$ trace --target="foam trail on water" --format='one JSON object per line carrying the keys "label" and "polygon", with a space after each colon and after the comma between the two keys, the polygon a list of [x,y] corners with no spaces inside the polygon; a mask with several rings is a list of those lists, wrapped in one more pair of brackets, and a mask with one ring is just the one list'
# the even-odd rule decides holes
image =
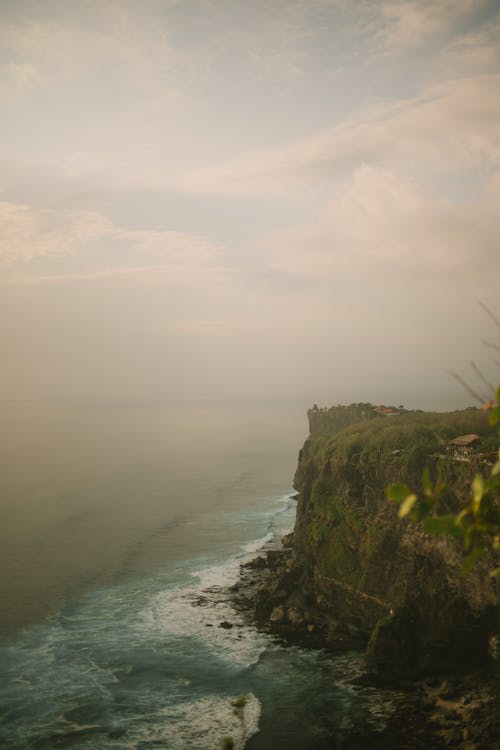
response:
{"label": "foam trail on water", "polygon": [[149,611],[144,613],[148,623],[170,637],[199,639],[215,654],[228,660],[240,668],[255,663],[269,642],[269,638],[242,622],[232,607],[227,588],[236,582],[238,578],[240,564],[254,555],[256,550],[272,536],[268,535],[246,546],[246,550],[227,562],[210,566],[193,573],[195,582],[161,592],[153,599]]}
{"label": "foam trail on water", "polygon": [[[224,518],[218,531],[229,543],[207,548],[215,561],[205,565],[192,559],[180,560],[173,574],[171,568],[148,578],[91,592],[77,601],[66,603],[59,613],[0,646],[1,673],[0,698],[7,720],[0,728],[0,741],[20,750],[80,744],[91,750],[139,750],[150,743],[165,750],[204,750],[221,747],[223,738],[231,736],[236,749],[241,750],[258,727],[261,708],[245,668],[258,662],[263,653],[271,652],[271,638],[242,622],[231,605],[228,588],[238,580],[240,564],[254,557],[257,551],[284,533],[293,522],[294,504],[289,497],[275,498],[263,512],[250,509]],[[235,700],[238,689],[245,693],[245,700]],[[234,543],[233,529],[237,531],[241,546]],[[257,538],[247,541],[252,531]]]}
{"label": "foam trail on water", "polygon": [[[291,515],[294,505],[289,495],[279,498],[282,504],[269,521],[269,531],[263,536],[242,545],[239,552],[227,560],[193,571],[194,582],[167,589],[157,594],[143,615],[143,626],[155,629],[170,637],[198,639],[215,654],[226,659],[239,668],[256,663],[270,641],[269,636],[258,632],[251,626],[242,622],[232,606],[227,589],[238,581],[240,565],[253,557],[256,552],[275,538],[277,533],[282,534],[289,529],[293,520]],[[283,516],[278,525],[276,521],[278,516]],[[290,518],[286,518],[286,511],[290,511]]]}
{"label": "foam trail on water", "polygon": [[[167,706],[160,711],[161,721],[150,727],[146,727],[136,734],[137,747],[146,742],[152,742],[159,746],[173,750],[205,750],[209,748],[221,748],[224,737],[232,737],[234,750],[243,750],[248,739],[257,733],[261,711],[260,701],[250,692],[244,696],[208,696],[196,700],[179,703],[174,706]],[[242,706],[237,706],[244,702]]]}

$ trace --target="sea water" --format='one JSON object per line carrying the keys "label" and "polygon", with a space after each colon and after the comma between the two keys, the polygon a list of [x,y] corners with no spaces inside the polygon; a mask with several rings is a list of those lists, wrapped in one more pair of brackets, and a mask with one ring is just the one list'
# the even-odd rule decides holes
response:
{"label": "sea water", "polygon": [[[121,574],[115,572],[104,585],[99,577],[84,592],[77,584],[69,596],[60,596],[44,617],[6,634],[0,646],[0,747],[16,749],[73,747],[104,750],[108,748],[200,750],[221,749],[230,737],[234,748],[331,748],[333,739],[351,724],[383,721],[390,708],[374,690],[353,687],[352,679],[360,670],[359,654],[333,656],[322,652],[286,646],[246,622],[231,607],[227,588],[237,581],[240,564],[252,558],[262,545],[292,529],[296,505],[284,476],[269,477],[270,484],[283,482],[283,491],[266,494],[259,479],[266,476],[260,452],[246,440],[235,449],[235,434],[231,438],[233,461],[246,447],[254,457],[237,480],[220,469],[200,474],[212,483],[204,492],[213,502],[190,504],[186,499],[184,514],[177,507],[173,518],[160,515],[157,526],[126,546]],[[277,466],[286,466],[274,437],[266,448],[272,452]],[[78,513],[74,522],[88,530],[98,521],[99,513],[91,522]],[[213,455],[227,446],[224,440],[206,450]],[[197,450],[189,449],[191,461],[201,460]],[[200,486],[194,475],[189,485],[194,493]],[[152,561],[147,555],[148,545],[157,548]],[[272,465],[273,455],[266,456],[265,465]],[[124,514],[129,501],[124,488]],[[157,550],[166,547],[164,560]],[[47,573],[42,581],[47,589]]]}

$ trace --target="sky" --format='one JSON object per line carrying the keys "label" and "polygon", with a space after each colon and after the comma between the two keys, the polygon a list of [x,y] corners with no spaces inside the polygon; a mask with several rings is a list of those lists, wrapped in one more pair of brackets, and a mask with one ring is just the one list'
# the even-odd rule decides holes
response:
{"label": "sky", "polygon": [[500,213],[500,3],[492,0],[127,0],[0,0],[0,336],[2,351],[1,403],[57,401],[149,403],[266,399],[328,404],[368,401],[442,410],[469,405],[470,397],[448,373],[454,370],[473,383],[472,359],[490,380],[498,379],[498,367],[487,345],[498,331],[477,300],[498,314]]}

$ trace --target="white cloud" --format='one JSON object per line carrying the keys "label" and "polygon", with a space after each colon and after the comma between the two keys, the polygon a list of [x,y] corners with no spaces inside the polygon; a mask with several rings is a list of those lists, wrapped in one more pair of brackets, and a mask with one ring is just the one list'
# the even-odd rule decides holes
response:
{"label": "white cloud", "polygon": [[132,231],[117,229],[114,233],[115,238],[129,242],[133,250],[144,255],[164,260],[176,265],[204,264],[213,260],[220,255],[221,249],[203,237],[189,235],[174,231],[136,230]]}
{"label": "white cloud", "polygon": [[20,205],[4,201],[0,203],[0,261],[4,263],[26,262],[40,256],[57,256],[69,254],[81,243],[100,237],[108,236],[113,228],[105,217],[92,212],[59,212],[51,210],[38,210],[26,205]]}
{"label": "white cloud", "polygon": [[381,44],[390,52],[405,52],[422,44],[434,36],[451,31],[458,20],[468,16],[472,11],[477,10],[485,3],[480,0],[390,0],[376,5],[384,22],[380,35]]}
{"label": "white cloud", "polygon": [[500,129],[496,126],[500,119],[500,74],[461,79],[430,87],[414,99],[393,102],[369,109],[350,118],[337,127],[283,148],[243,154],[228,162],[186,173],[165,180],[154,176],[120,181],[117,187],[162,187],[195,193],[211,192],[230,194],[289,192],[343,176],[361,163],[370,162],[391,167],[397,165],[399,170],[422,176],[437,174],[458,174],[464,171],[489,167],[500,162]]}
{"label": "white cloud", "polygon": [[498,195],[493,193],[479,204],[457,204],[441,198],[434,198],[400,175],[370,166],[361,166],[354,174],[347,187],[339,191],[317,222],[271,234],[263,241],[279,270],[304,278],[311,277],[321,281],[356,281],[367,289],[371,279],[387,280],[407,286],[409,280],[435,279],[439,284],[448,281],[463,288],[479,279],[490,285],[496,265],[500,232],[500,216],[497,209]]}
{"label": "white cloud", "polygon": [[[0,262],[9,267],[43,257],[79,254],[84,256],[90,243],[101,242],[117,245],[124,252],[161,259],[166,266],[196,266],[206,264],[220,255],[221,248],[202,237],[168,230],[133,230],[117,226],[104,216],[96,212],[84,211],[61,211],[35,208],[27,205],[19,205],[5,201],[0,203]],[[123,273],[123,269],[116,269],[110,273]],[[93,272],[88,278],[95,277]]]}
{"label": "white cloud", "polygon": [[80,13],[46,19],[26,18],[3,24],[0,30],[0,42],[2,46],[4,62],[0,69],[0,85],[3,93],[18,94],[32,88],[52,86],[65,82],[77,87],[86,81],[95,88],[107,82],[110,87],[131,88],[146,94],[154,92],[159,82],[174,70],[176,59],[165,27],[149,14],[132,13],[125,4],[111,3],[89,5],[87,14],[82,7]]}

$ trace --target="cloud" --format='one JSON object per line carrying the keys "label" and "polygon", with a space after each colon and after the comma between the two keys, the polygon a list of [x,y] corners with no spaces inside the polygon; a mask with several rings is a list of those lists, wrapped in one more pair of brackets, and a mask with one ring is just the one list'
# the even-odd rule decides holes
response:
{"label": "cloud", "polygon": [[482,25],[479,29],[458,35],[444,48],[438,59],[438,65],[445,76],[455,78],[465,74],[470,75],[484,73],[493,73],[498,71],[500,62],[500,12],[497,15]]}
{"label": "cloud", "polygon": [[[211,262],[221,254],[221,248],[202,237],[169,230],[134,230],[114,225],[108,218],[96,212],[86,211],[61,211],[45,209],[3,201],[0,205],[0,262],[8,269],[21,263],[26,264],[36,259],[80,254],[84,256],[93,243],[104,243],[108,246],[114,245],[122,252],[137,257],[144,256],[162,259],[164,266],[198,266]],[[100,274],[125,273],[126,269],[120,268],[87,273],[86,278],[95,278]]]}
{"label": "cloud", "polygon": [[477,0],[390,0],[376,5],[382,18],[383,24],[378,36],[380,44],[389,52],[406,52],[423,44],[434,36],[452,31],[458,21],[465,18],[485,3]]}
{"label": "cloud", "polygon": [[221,254],[221,248],[212,243],[205,238],[174,231],[136,230],[128,230],[116,229],[112,235],[116,238],[128,242],[133,250],[146,256],[162,259],[176,265],[202,264],[212,261]]}
{"label": "cloud", "polygon": [[131,88],[146,94],[155,91],[157,84],[175,69],[176,58],[164,25],[158,23],[155,14],[134,13],[125,3],[91,3],[80,7],[78,12],[51,17],[50,11],[38,18],[22,15],[10,22],[5,21],[0,30],[0,40],[3,51],[3,62],[0,66],[0,87],[4,94],[17,95],[42,87],[67,82],[73,87],[88,81],[95,89],[96,81],[120,88]]}
{"label": "cloud", "polygon": [[51,210],[35,209],[27,205],[20,205],[4,201],[0,203],[0,259],[1,263],[26,262],[40,256],[59,256],[71,253],[77,245],[96,238],[108,236],[112,230],[112,226],[106,218],[93,212],[59,212]]}
{"label": "cloud", "polygon": [[421,177],[438,174],[456,174],[500,163],[500,99],[497,95],[500,85],[500,74],[461,79],[428,87],[421,95],[412,99],[396,101],[373,107],[350,117],[340,125],[280,149],[250,152],[215,166],[184,173],[166,180],[154,177],[133,178],[116,183],[115,188],[148,187],[175,189],[188,193],[214,192],[222,194],[285,193],[331,181],[348,174],[361,163],[372,163],[389,167],[397,165],[398,169]]}
{"label": "cloud", "polygon": [[497,205],[498,194],[490,193],[481,203],[460,204],[441,198],[432,197],[406,178],[394,172],[366,165],[357,169],[349,182],[331,201],[317,223],[300,225],[293,229],[274,232],[262,240],[274,262],[274,267],[287,274],[341,285],[347,281],[369,288],[370,279],[376,279],[383,287],[387,281],[407,287],[409,278],[416,282],[426,279],[463,288],[475,283],[490,285],[498,254],[498,237],[500,233],[500,218]]}

